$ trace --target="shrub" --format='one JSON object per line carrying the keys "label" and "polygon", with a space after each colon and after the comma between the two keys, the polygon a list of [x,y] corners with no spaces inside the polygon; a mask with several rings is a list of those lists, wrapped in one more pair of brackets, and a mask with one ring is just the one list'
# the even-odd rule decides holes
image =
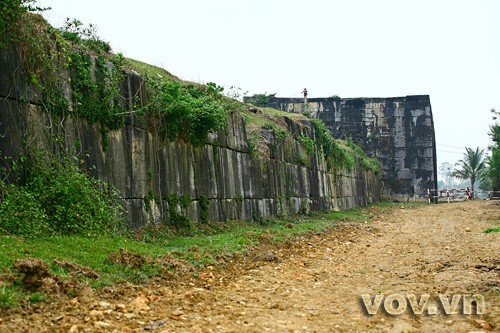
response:
{"label": "shrub", "polygon": [[200,222],[203,223],[208,223],[208,219],[209,201],[208,196],[204,195],[201,195],[200,198],[199,202],[200,206]]}
{"label": "shrub", "polygon": [[49,232],[48,217],[41,205],[34,194],[30,192],[25,188],[12,185],[7,186],[0,180],[0,185],[2,188],[2,197],[0,203],[0,233],[14,234],[24,236],[38,236]]}
{"label": "shrub", "polygon": [[221,88],[212,83],[205,86],[191,84],[187,85],[176,81],[170,81],[164,82],[153,79],[147,79],[148,87],[151,92],[149,108],[157,117],[159,121],[159,130],[162,131],[164,138],[169,141],[180,138],[193,144],[198,145],[206,143],[209,133],[217,131],[225,126],[227,118],[226,111],[221,100],[220,92]]}
{"label": "shrub", "polygon": [[113,193],[106,184],[80,171],[77,166],[67,159],[62,162],[54,162],[49,168],[34,168],[27,186],[30,191],[36,196],[41,205],[45,209],[51,229],[56,233],[68,235],[73,234],[93,236],[114,229],[118,223],[117,217],[120,211],[120,206],[115,202]]}
{"label": "shrub", "polygon": [[302,135],[299,138],[300,143],[301,143],[304,148],[310,155],[314,154],[315,149],[315,145],[314,140],[309,137]]}
{"label": "shrub", "polygon": [[11,40],[15,40],[18,36],[16,36],[18,32],[18,21],[24,13],[30,12],[43,11],[51,8],[43,8],[33,5],[38,1],[34,0],[2,0],[0,3],[0,36],[5,34],[8,40],[0,40],[0,48],[4,46],[3,42]]}
{"label": "shrub", "polygon": [[341,169],[344,168],[350,171],[354,168],[354,158],[348,154],[341,148],[338,145],[328,129],[322,120],[318,119],[314,119],[312,120],[315,130],[316,138],[316,142],[317,148],[322,150],[325,158],[329,167],[333,167]]}
{"label": "shrub", "polygon": [[53,162],[48,166],[37,160],[36,164],[29,168],[29,175],[25,185],[6,185],[2,183],[2,195],[0,203],[0,231],[4,233],[27,236],[48,235],[52,234],[94,236],[113,231],[120,227],[121,222],[117,217],[121,211],[121,206],[117,203],[115,194],[102,182],[80,171],[70,160],[66,159],[61,162]]}
{"label": "shrub", "polygon": [[[175,227],[177,231],[189,231],[192,227],[192,223],[190,219],[186,215],[186,210],[191,204],[191,199],[189,195],[178,196],[175,194],[170,194],[165,197],[168,204],[169,219],[168,222]],[[178,211],[178,207],[180,208],[181,212]]]}
{"label": "shrub", "polygon": [[97,27],[93,24],[89,24],[86,26],[79,19],[74,19],[66,18],[64,26],[59,30],[63,38],[76,44],[79,44],[99,53],[104,52],[108,53],[111,52],[111,47],[109,43],[100,39],[97,35]]}
{"label": "shrub", "polygon": [[71,82],[74,108],[78,117],[86,119],[91,123],[100,122],[101,126],[101,133],[103,136],[103,147],[106,148],[107,131],[117,129],[123,126],[123,109],[120,104],[120,93],[119,84],[123,78],[123,74],[118,66],[109,67],[106,58],[102,55],[95,57],[95,80],[92,79],[92,57],[87,53],[80,51],[74,51],[69,54],[70,64]]}
{"label": "shrub", "polygon": [[251,103],[256,106],[267,106],[270,101],[274,98],[276,94],[269,94],[263,93],[265,94],[255,94],[247,100]]}

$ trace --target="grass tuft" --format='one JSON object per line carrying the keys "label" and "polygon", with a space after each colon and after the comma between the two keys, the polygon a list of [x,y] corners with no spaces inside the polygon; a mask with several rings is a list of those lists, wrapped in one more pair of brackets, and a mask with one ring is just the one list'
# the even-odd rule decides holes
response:
{"label": "grass tuft", "polygon": [[484,232],[485,233],[495,233],[500,232],[500,226],[496,226],[498,227],[493,227],[485,229]]}

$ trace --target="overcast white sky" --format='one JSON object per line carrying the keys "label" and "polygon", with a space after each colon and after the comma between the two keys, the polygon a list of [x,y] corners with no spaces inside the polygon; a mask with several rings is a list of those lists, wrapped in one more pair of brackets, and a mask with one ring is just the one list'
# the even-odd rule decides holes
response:
{"label": "overcast white sky", "polygon": [[240,87],[250,94],[267,92],[282,97],[297,97],[306,86],[310,97],[327,97],[333,95],[344,97],[391,97],[420,94],[430,94],[436,132],[438,165],[443,162],[455,163],[461,157],[465,147],[487,147],[490,142],[488,134],[491,117],[489,110],[500,106],[500,1],[494,0],[241,0],[84,0],[38,0],[39,5],[53,7],[43,15],[55,26],[62,26],[66,17],[79,19],[85,23],[97,24],[101,38],[110,42],[114,52],[121,52],[127,57],[163,67],[180,78],[198,82],[215,82],[220,85]]}

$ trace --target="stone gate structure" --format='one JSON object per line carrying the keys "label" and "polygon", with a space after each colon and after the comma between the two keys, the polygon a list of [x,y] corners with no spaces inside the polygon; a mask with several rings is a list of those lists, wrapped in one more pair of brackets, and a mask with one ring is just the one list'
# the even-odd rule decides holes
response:
{"label": "stone gate structure", "polygon": [[[342,139],[349,137],[357,144],[366,150],[369,155],[378,157],[382,165],[383,195],[393,199],[401,199],[416,198],[425,196],[427,188],[437,188],[437,165],[434,126],[429,95],[421,95],[385,98],[312,98],[306,100],[302,98],[278,98],[271,95],[267,98],[265,106],[275,108],[283,111],[308,114],[312,117],[322,119],[334,137]],[[246,97],[246,102],[255,102],[255,97]]]}

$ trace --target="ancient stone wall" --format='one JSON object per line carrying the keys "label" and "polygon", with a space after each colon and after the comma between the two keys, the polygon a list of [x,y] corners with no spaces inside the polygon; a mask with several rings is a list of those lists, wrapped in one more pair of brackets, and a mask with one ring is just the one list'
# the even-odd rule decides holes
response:
{"label": "ancient stone wall", "polygon": [[[308,99],[306,105],[303,98],[270,98],[266,106],[289,112],[305,113],[323,120],[334,137],[343,139],[350,137],[368,153],[377,157],[381,162],[382,166],[383,196],[402,199],[411,198],[421,198],[425,195],[428,188],[436,188],[437,174],[434,127],[429,95],[413,96],[386,98],[316,98]],[[246,98],[251,102],[253,98]]]}
{"label": "ancient stone wall", "polygon": [[[347,209],[378,201],[380,192],[379,176],[358,167],[353,171],[336,174],[328,170],[322,156],[310,156],[307,165],[300,164],[290,156],[306,154],[298,139],[300,135],[314,136],[310,124],[284,119],[294,140],[286,147],[268,131],[263,131],[270,154],[266,157],[255,156],[251,153],[246,133],[245,120],[238,111],[229,114],[227,127],[210,137],[209,143],[201,146],[194,146],[183,141],[165,142],[151,129],[149,116],[137,117],[132,113],[124,116],[125,124],[122,128],[108,133],[108,146],[104,149],[99,123],[91,124],[85,120],[72,117],[61,119],[44,111],[39,89],[25,83],[24,78],[18,76],[19,63],[14,49],[0,49],[0,156],[0,168],[11,169],[12,161],[17,161],[25,149],[41,148],[55,152],[62,147],[74,154],[82,162],[82,167],[96,177],[116,187],[127,210],[128,226],[139,227],[149,223],[167,222],[172,209],[195,221],[200,220],[201,211],[205,208],[209,220],[215,221],[232,220],[252,220],[300,212]],[[132,111],[133,105],[132,96],[143,96],[142,103],[147,100],[143,79],[134,72],[127,72],[121,86],[124,105]],[[187,207],[169,207],[169,197],[189,198]],[[71,105],[71,91],[68,85],[64,91]],[[202,198],[208,201],[208,206],[202,207]],[[11,176],[10,182],[15,180],[11,173],[1,176]],[[65,75],[65,69],[61,69],[61,75]]]}

